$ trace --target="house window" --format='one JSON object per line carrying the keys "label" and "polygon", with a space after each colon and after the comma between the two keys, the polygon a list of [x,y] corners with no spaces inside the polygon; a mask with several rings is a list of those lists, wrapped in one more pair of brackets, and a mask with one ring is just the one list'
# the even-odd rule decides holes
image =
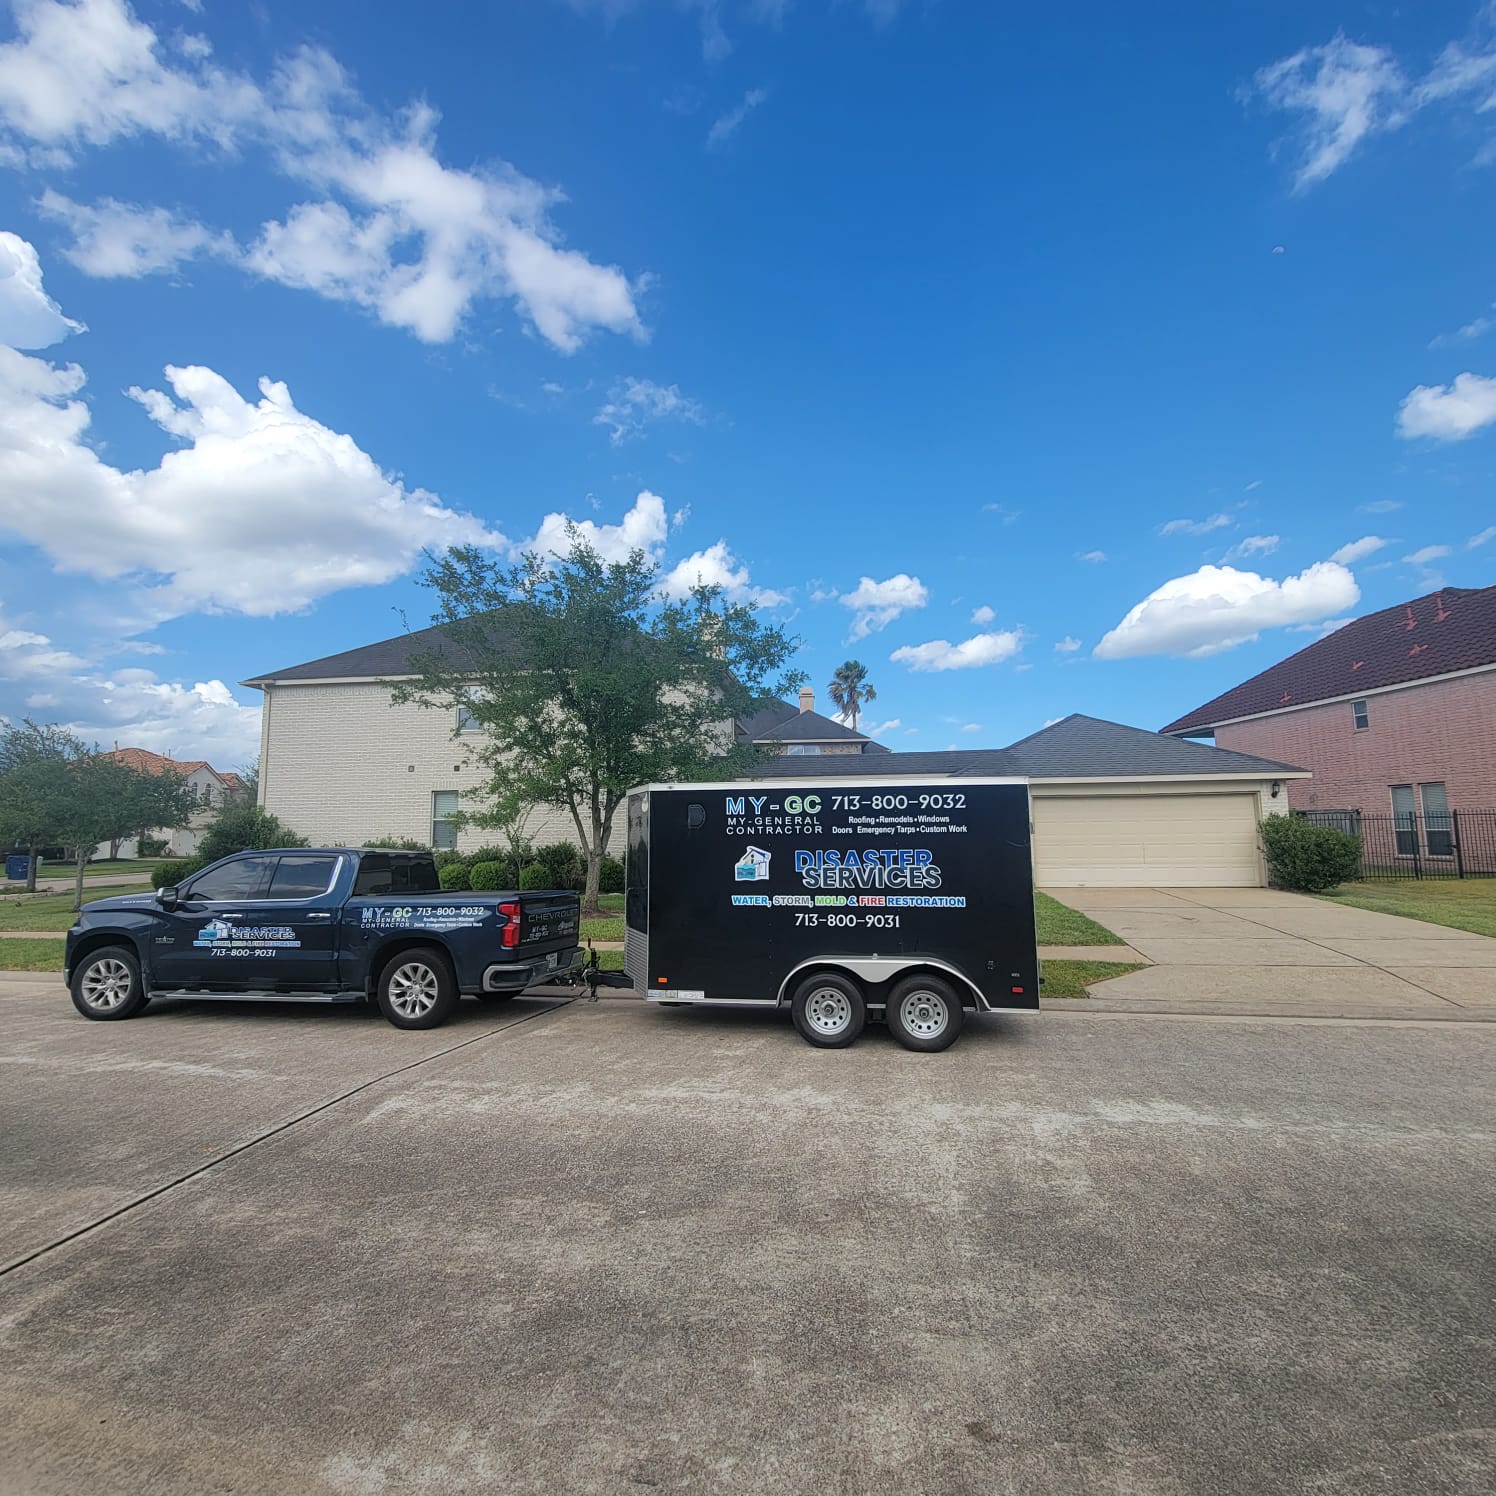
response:
{"label": "house window", "polygon": [[821,746],[816,744],[793,744],[786,749],[787,756],[819,756],[822,752]]}
{"label": "house window", "polygon": [[1442,782],[1420,784],[1420,792],[1425,828],[1425,836],[1428,855],[1436,857],[1451,857],[1454,852],[1452,825],[1448,807],[1446,785]]}
{"label": "house window", "polygon": [[1413,785],[1391,785],[1391,795],[1397,856],[1414,856],[1417,852],[1416,807]]}
{"label": "house window", "polygon": [[440,791],[432,793],[432,845],[435,850],[455,850],[457,843],[457,828],[452,822],[458,811],[459,791]]}
{"label": "house window", "polygon": [[482,732],[482,725],[473,710],[466,706],[458,706],[457,711],[457,725],[456,729],[459,734]]}
{"label": "house window", "polygon": [[1355,730],[1359,731],[1367,729],[1369,725],[1369,716],[1367,704],[1365,700],[1353,702],[1353,717]]}

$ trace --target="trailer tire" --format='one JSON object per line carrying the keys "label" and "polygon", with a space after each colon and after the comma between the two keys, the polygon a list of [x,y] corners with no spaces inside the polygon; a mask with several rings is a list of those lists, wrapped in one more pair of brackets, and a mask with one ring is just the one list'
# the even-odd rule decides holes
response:
{"label": "trailer tire", "polygon": [[439,1026],[451,1017],[458,1004],[459,992],[445,952],[433,947],[418,947],[399,952],[382,968],[377,987],[377,1003],[385,1018],[395,1027],[410,1030],[429,1029]]}
{"label": "trailer tire", "polygon": [[964,1021],[964,1010],[959,993],[945,979],[925,974],[915,974],[898,981],[889,993],[885,1010],[885,1020],[889,1029],[905,1048],[921,1052],[936,1052],[948,1048],[960,1035]]}
{"label": "trailer tire", "polygon": [[861,990],[853,980],[837,973],[823,972],[806,977],[795,990],[791,1005],[794,1022],[803,1038],[815,1047],[842,1048],[851,1045],[862,1032],[866,1019],[866,1006]]}

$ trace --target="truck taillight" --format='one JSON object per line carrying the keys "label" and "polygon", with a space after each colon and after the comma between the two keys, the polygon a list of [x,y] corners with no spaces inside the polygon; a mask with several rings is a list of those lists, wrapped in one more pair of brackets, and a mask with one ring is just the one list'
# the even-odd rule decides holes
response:
{"label": "truck taillight", "polygon": [[498,906],[500,914],[504,916],[506,922],[501,934],[501,945],[505,948],[513,948],[519,946],[520,940],[521,906],[516,903],[503,903]]}

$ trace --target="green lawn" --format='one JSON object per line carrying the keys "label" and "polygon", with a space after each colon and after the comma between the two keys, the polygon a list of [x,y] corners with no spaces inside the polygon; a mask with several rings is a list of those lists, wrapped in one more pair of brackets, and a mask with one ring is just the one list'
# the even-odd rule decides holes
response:
{"label": "green lawn", "polygon": [[1118,936],[1078,911],[1070,908],[1045,893],[1036,892],[1035,896],[1038,945],[1109,945],[1126,944]]}
{"label": "green lawn", "polygon": [[611,894],[604,893],[599,895],[599,905],[602,910],[620,913],[624,910],[625,895],[621,893]]}
{"label": "green lawn", "polygon": [[1087,998],[1086,984],[1105,981],[1143,968],[1133,964],[1062,960],[1045,960],[1043,964],[1043,981],[1041,992],[1042,998]]}
{"label": "green lawn", "polygon": [[[0,930],[66,931],[74,922],[73,893],[61,894],[44,894],[0,899]],[[91,891],[85,888],[85,904],[95,897],[112,897],[153,892],[148,884]]]}
{"label": "green lawn", "polygon": [[0,939],[0,971],[36,971],[61,972],[63,964],[64,942],[61,937],[53,939],[44,938],[30,939]]}
{"label": "green lawn", "polygon": [[601,941],[623,941],[625,937],[625,922],[623,917],[609,917],[600,918],[584,918],[581,922],[581,934],[583,938]]}
{"label": "green lawn", "polygon": [[1347,884],[1322,897],[1327,901],[1382,913],[1397,915],[1496,938],[1496,879],[1449,879],[1378,883],[1374,882]]}

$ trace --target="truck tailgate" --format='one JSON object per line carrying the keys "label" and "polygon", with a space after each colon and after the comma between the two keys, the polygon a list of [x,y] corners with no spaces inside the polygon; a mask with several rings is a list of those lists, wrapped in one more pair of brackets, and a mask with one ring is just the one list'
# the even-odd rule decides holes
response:
{"label": "truck tailgate", "polygon": [[520,949],[534,952],[577,945],[580,926],[580,897],[577,893],[559,892],[540,892],[521,894],[521,910]]}

